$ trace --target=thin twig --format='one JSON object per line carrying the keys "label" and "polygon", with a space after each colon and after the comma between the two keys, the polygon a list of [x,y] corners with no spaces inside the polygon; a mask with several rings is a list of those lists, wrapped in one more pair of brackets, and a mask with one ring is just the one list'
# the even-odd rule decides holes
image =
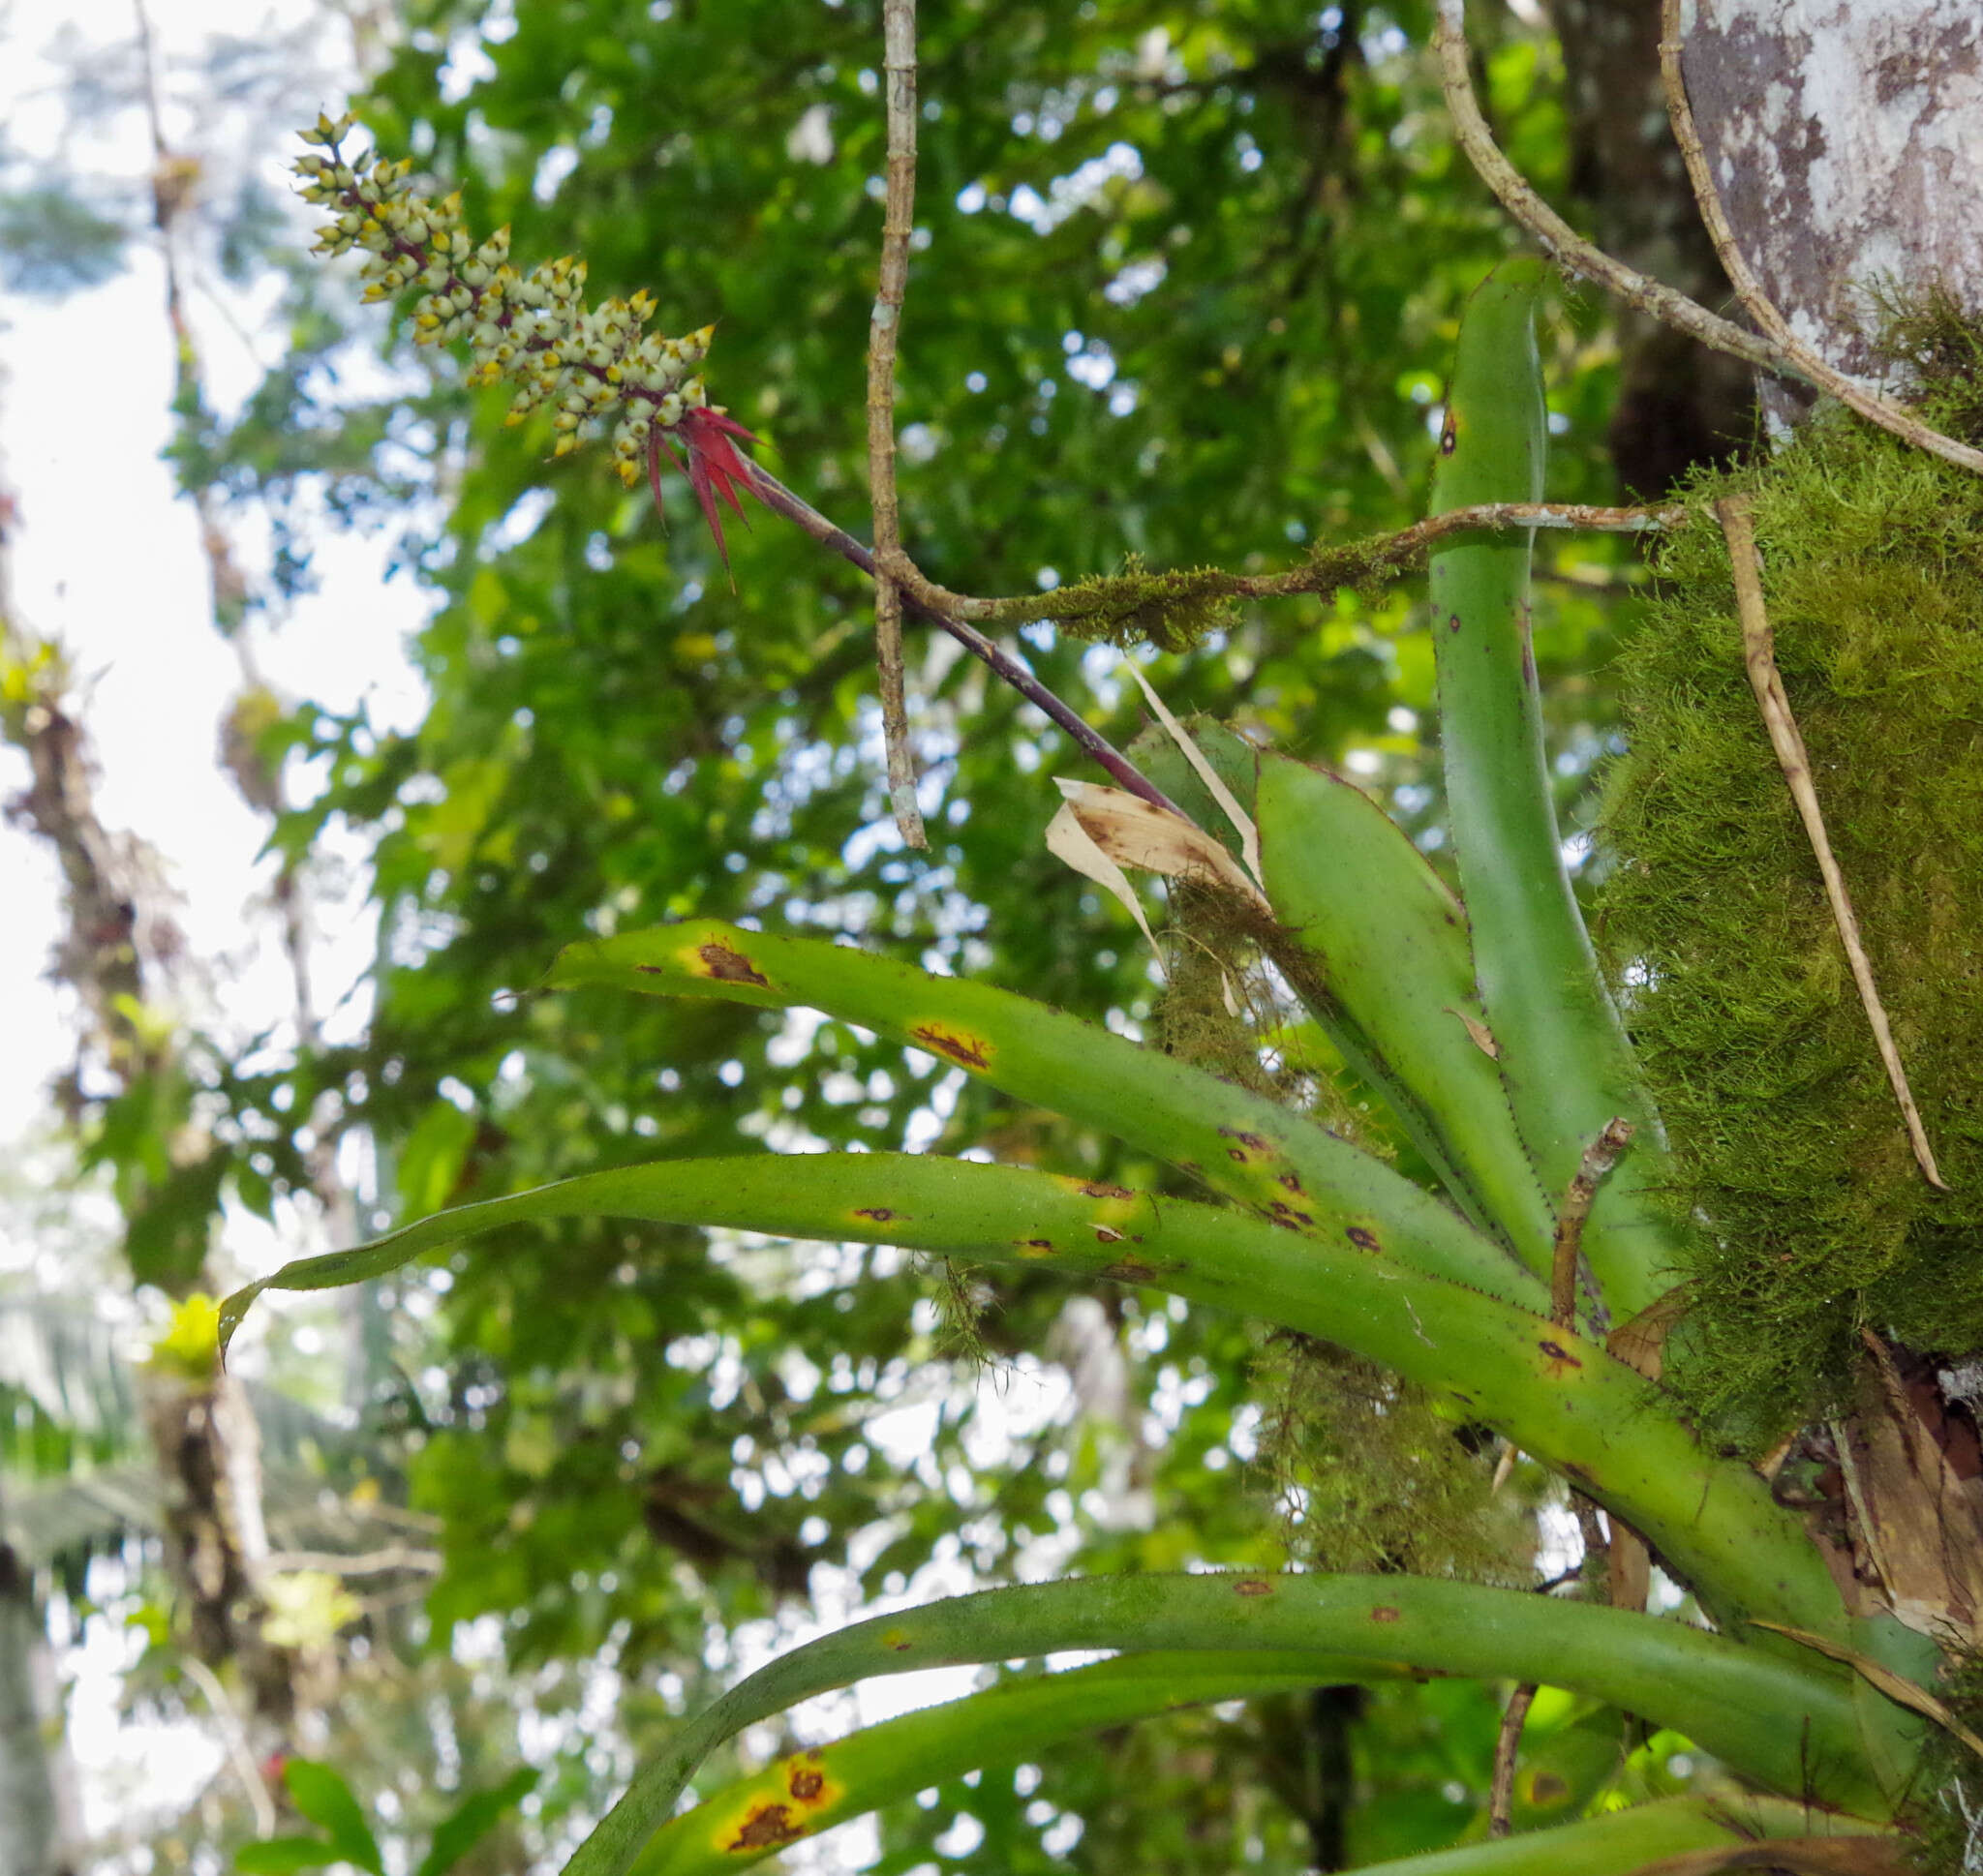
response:
{"label": "thin twig", "polygon": [[207,1664],[189,1652],[181,1654],[178,1665],[199,1689],[214,1715],[230,1765],[247,1797],[255,1817],[258,1839],[272,1837],[279,1818],[268,1787],[248,1741],[242,1720],[220,1679]]}
{"label": "thin twig", "polygon": [[887,154],[885,215],[876,297],[872,309],[868,355],[868,449],[877,569],[875,577],[876,656],[891,804],[905,846],[926,850],[929,843],[916,800],[915,760],[908,737],[904,688],[900,589],[889,570],[889,557],[900,545],[895,468],[894,380],[899,334],[905,295],[916,175],[916,65],[915,0],[883,0]]}
{"label": "thin twig", "polygon": [[1938,1191],[1950,1190],[1941,1179],[1879,995],[1844,878],[1831,848],[1814,784],[1808,754],[1774,660],[1773,635],[1764,601],[1751,498],[1735,496],[1719,499],[1714,505],[1729,549],[1748,676],[1780,766],[1816,859],[1836,924],[1881,1059],[1903,1117],[1915,1159],[1928,1182]]}
{"label": "thin twig", "polygon": [[[1463,0],[1439,0],[1433,42],[1441,63],[1442,81],[1459,145],[1492,193],[1560,267],[1603,287],[1649,315],[1707,346],[1770,371],[1803,379],[1909,442],[1965,468],[1983,471],[1983,453],[1937,432],[1839,372],[1793,337],[1740,260],[1701,161],[1690,115],[1682,146],[1710,231],[1736,291],[1764,332],[1752,333],[1721,318],[1683,294],[1609,257],[1575,233],[1541,197],[1496,145],[1476,99],[1468,64]],[[1686,96],[1677,81],[1677,45],[1667,91],[1678,136]],[[1665,40],[1675,40],[1676,0],[1664,0],[1668,21]],[[1662,41],[1663,67],[1669,57]]]}
{"label": "thin twig", "polygon": [[[1161,576],[1180,596],[1195,598],[1270,598],[1329,593],[1371,578],[1415,569],[1431,546],[1453,533],[1535,529],[1613,532],[1655,532],[1679,527],[1688,515],[1685,506],[1601,506],[1553,502],[1494,502],[1452,510],[1422,520],[1389,535],[1316,552],[1305,565],[1275,574],[1244,575],[1205,567]],[[928,609],[966,620],[1019,622],[1065,615],[1066,593],[978,597],[957,593],[929,580],[900,549],[887,558],[887,568],[907,594]]]}
{"label": "thin twig", "polygon": [[1921,449],[1973,470],[1983,470],[1983,453],[1936,431],[1837,369],[1796,336],[1782,312],[1769,297],[1735,240],[1692,113],[1681,62],[1682,46],[1679,0],[1663,0],[1660,56],[1670,123],[1684,159],[1702,219],[1731,287],[1751,318],[1807,380],[1833,396],[1862,417]]}
{"label": "thin twig", "polygon": [[1632,305],[1707,344],[1767,370],[1779,367],[1775,350],[1766,341],[1724,319],[1671,288],[1612,258],[1583,239],[1542,200],[1498,148],[1477,102],[1468,63],[1464,0],[1438,0],[1433,43],[1440,61],[1442,83],[1459,145],[1482,179],[1511,216],[1536,238],[1552,260],[1573,274],[1608,287]]}
{"label": "thin twig", "polygon": [[1518,1746],[1528,1711],[1538,1690],[1537,1683],[1522,1683],[1514,1688],[1501,1720],[1495,1750],[1489,1806],[1488,1837],[1503,1838],[1511,1834],[1513,1789]]}
{"label": "thin twig", "polygon": [[347,1578],[355,1576],[408,1572],[428,1575],[439,1574],[445,1560],[440,1551],[395,1546],[372,1552],[347,1555],[333,1552],[303,1551],[271,1553],[262,1560],[264,1569],[274,1572],[316,1572]]}
{"label": "thin twig", "polygon": [[[963,621],[905,592],[904,607],[949,634],[1021,696],[1044,712],[1126,791],[1188,820],[1171,800],[1068,705],[1003,648]],[[744,459],[752,491],[765,505],[870,576],[875,573],[874,557],[867,547],[826,518],[747,456]]]}
{"label": "thin twig", "polygon": [[1601,1183],[1618,1162],[1635,1132],[1631,1122],[1619,1117],[1611,1119],[1587,1148],[1560,1204],[1554,1237],[1551,1289],[1552,1320],[1559,1328],[1574,1328],[1576,1284],[1584,1226]]}
{"label": "thin twig", "polygon": [[[1631,507],[1503,502],[1451,510],[1373,541],[1324,551],[1303,566],[1276,575],[1240,575],[1208,568],[1167,577],[1181,597],[1264,598],[1327,593],[1418,565],[1433,544],[1453,533],[1537,528],[1619,532],[1660,531],[1680,526],[1688,512],[1683,506]],[[1124,789],[1172,812],[1182,812],[1062,699],[968,620],[1028,622],[1028,616],[1053,617],[1053,596],[1026,595],[988,599],[954,593],[929,580],[898,547],[888,558],[906,610],[943,630],[1057,725]],[[742,458],[748,487],[763,504],[871,577],[877,573],[877,555],[815,509],[754,459]]]}

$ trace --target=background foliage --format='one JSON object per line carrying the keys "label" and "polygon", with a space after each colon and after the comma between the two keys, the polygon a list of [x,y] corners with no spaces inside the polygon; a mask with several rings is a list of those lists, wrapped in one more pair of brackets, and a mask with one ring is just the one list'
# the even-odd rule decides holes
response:
{"label": "background foliage", "polygon": [[[76,1116],[89,1149],[130,1189],[133,1280],[193,1290],[224,1203],[291,1220],[328,1138],[364,1143],[363,1226],[630,1160],[748,1147],[941,1145],[1148,1185],[1158,1169],[848,1027],[711,1003],[625,1003],[531,988],[564,941],[692,913],[838,933],[1140,1031],[1161,1017],[1147,955],[1125,920],[1043,848],[1066,745],[939,640],[909,647],[932,851],[903,853],[886,817],[864,582],[767,517],[733,534],[734,590],[675,486],[666,530],[587,452],[549,468],[549,429],[501,427],[503,399],[441,376],[368,403],[367,347],[397,368],[407,337],[297,257],[294,227],[262,204],[215,252],[282,288],[292,348],[238,412],[183,394],[174,458],[185,485],[226,517],[269,520],[238,606],[277,620],[329,525],[388,529],[434,608],[414,650],[432,703],[407,735],[297,698],[236,720],[236,756],[276,784],[272,848],[300,881],[357,842],[380,932],[371,1016],[356,1041],[200,1048]],[[1131,1293],[1072,1302],[1052,1282],[923,1270],[893,1255],[574,1223],[514,1258],[499,1243],[320,1319],[355,1386],[303,1454],[319,1494],[434,1519],[432,1591],[330,1623],[335,1694],[297,1724],[366,1791],[390,1788],[426,1827],[521,1748],[504,1687],[564,1722],[529,1742],[550,1772],[527,1805],[543,1845],[582,1824],[617,1770],[731,1670],[726,1633],[752,1647],[850,1603],[985,1577],[1280,1559],[1288,1470],[1261,1463],[1273,1388],[1243,1327]],[[1459,302],[1511,238],[1450,147],[1423,45],[1430,9],[1099,1],[932,8],[923,22],[920,202],[900,389],[903,541],[932,578],[969,592],[1031,591],[1130,562],[1264,569],[1419,513]],[[471,228],[511,225],[519,259],[583,254],[595,293],[655,290],[664,331],[718,322],[709,380],[782,476],[857,532],[864,512],[863,356],[881,217],[878,8],[800,0],[408,0],[354,107],[381,143],[464,194]],[[934,1794],[882,1822],[882,1868],[1297,1867],[1419,1850],[1480,1827],[1496,1706],[1486,1689],[1346,1690],[1162,1722]],[[1210,711],[1308,760],[1350,766],[1440,858],[1440,798],[1419,734],[1433,669],[1415,587],[1254,611],[1197,653],[1145,663],[1175,711]],[[1633,573],[1611,543],[1545,544],[1537,638],[1572,820],[1615,714],[1602,666],[1631,615]],[[1485,87],[1504,145],[1545,191],[1566,196],[1579,133],[1556,44],[1531,10],[1482,22]],[[1610,499],[1618,351],[1601,307],[1565,303],[1544,338],[1556,428],[1552,496]],[[1573,1771],[1538,1789],[1536,1813],[1670,1785],[1669,1751],[1539,1707]],[[1121,743],[1142,721],[1114,651],[1026,628],[1034,667]],[[33,284],[55,211],[31,193],[0,218]],[[168,1178],[167,1141],[197,1111],[210,1150]],[[275,1385],[308,1376],[281,1329],[269,1354]],[[156,1846],[167,1868],[198,1862],[198,1829]]]}

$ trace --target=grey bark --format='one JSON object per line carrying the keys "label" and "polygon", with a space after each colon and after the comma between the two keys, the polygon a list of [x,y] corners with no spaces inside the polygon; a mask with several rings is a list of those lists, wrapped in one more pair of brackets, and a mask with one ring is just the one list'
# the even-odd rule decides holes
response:
{"label": "grey bark", "polygon": [[1871,342],[1878,327],[1876,291],[1911,299],[1937,286],[1972,314],[1983,314],[1983,9],[1973,0],[1694,0],[1683,10],[1683,70],[1702,141],[1738,245],[1795,333],[1840,369],[1861,376],[1876,369]]}
{"label": "grey bark", "polygon": [[48,1744],[37,1693],[37,1655],[44,1641],[29,1574],[13,1547],[0,1540],[0,1876],[57,1876],[62,1867],[60,1816]]}

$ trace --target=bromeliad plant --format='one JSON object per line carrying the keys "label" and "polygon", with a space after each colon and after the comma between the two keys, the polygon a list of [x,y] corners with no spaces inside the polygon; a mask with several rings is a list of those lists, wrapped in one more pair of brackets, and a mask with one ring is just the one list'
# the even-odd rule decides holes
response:
{"label": "bromeliad plant", "polygon": [[[1353,1068],[1381,1094],[1433,1175],[1421,1185],[1307,1114],[1096,1025],[982,984],[937,977],[862,951],[700,921],[572,946],[556,961],[548,986],[811,1008],[941,1058],[1014,1097],[1105,1130],[1196,1180],[1205,1195],[1184,1200],[1015,1165],[862,1153],[673,1161],[582,1177],[433,1216],[375,1243],[289,1264],[228,1301],[223,1339],[263,1289],[308,1290],[360,1282],[498,1226],[581,1214],[895,1247],[1149,1287],[1315,1338],[1392,1371],[1456,1420],[1491,1430],[1603,1511],[1615,1536],[1611,1606],[1410,1575],[1149,1575],[994,1589],[867,1622],[791,1651],[687,1724],[645,1766],[569,1863],[573,1876],[739,1866],[943,1776],[1037,1753],[1041,1742],[1187,1703],[1438,1673],[1555,1685],[1668,1726],[1711,1752],[1752,1795],[1745,1803],[1677,1799],[1620,1811],[1523,1840],[1443,1854],[1441,1871],[1629,1871],[1668,1857],[1704,1870],[1741,1859],[1798,1868],[1883,1870],[1898,1863],[1926,1736],[1955,1724],[1926,1685],[1951,1633],[1952,1601],[1898,1619],[1733,1450],[1705,1445],[1661,1379],[1659,1348],[1675,1314],[1681,1229],[1658,1114],[1588,942],[1547,788],[1539,692],[1528,645],[1528,532],[1452,531],[1430,564],[1443,753],[1463,905],[1361,793],[1327,772],[1208,732],[1197,772],[1177,760],[1178,798],[1203,802],[1222,844],[1193,885],[1224,904]],[[708,334],[673,342],[643,336],[644,301],[587,311],[581,267],[518,275],[502,237],[474,247],[458,218],[408,190],[405,166],[351,165],[320,123],[308,192],[336,213],[326,245],[362,248],[379,295],[423,287],[415,324],[430,339],[466,338],[478,373],[519,383],[517,413],[554,405],[561,453],[591,426],[612,424],[615,463],[631,483],[673,438],[683,443],[705,511],[757,482],[692,375]],[[1545,411],[1532,317],[1545,269],[1506,264],[1476,295],[1461,333],[1434,489],[1433,513],[1539,500]],[[704,1756],[740,1729],[864,1677],[1072,1649],[1114,1650],[1099,1666],[1002,1685],[797,1755],[677,1816],[677,1802]],[[1693,1597],[1709,1627],[1645,1611],[1649,1553]],[[1211,842],[1180,820],[1177,840],[1210,857]]]}

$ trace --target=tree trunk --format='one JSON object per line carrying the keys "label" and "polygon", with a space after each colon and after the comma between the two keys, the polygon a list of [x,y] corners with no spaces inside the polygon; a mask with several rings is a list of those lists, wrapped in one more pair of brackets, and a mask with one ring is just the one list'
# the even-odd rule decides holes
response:
{"label": "tree trunk", "polygon": [[1768,294],[1796,332],[1841,369],[1856,374],[1874,372],[1879,297],[1916,298],[1938,287],[1972,315],[1983,310],[1983,10],[1969,0],[1700,0],[1683,9],[1683,70],[1703,145],[1737,243]]}
{"label": "tree trunk", "polygon": [[0,1541],[0,1876],[56,1876],[62,1869],[59,1810],[46,1735],[37,1694],[36,1657],[43,1637],[28,1572],[14,1548]]}

